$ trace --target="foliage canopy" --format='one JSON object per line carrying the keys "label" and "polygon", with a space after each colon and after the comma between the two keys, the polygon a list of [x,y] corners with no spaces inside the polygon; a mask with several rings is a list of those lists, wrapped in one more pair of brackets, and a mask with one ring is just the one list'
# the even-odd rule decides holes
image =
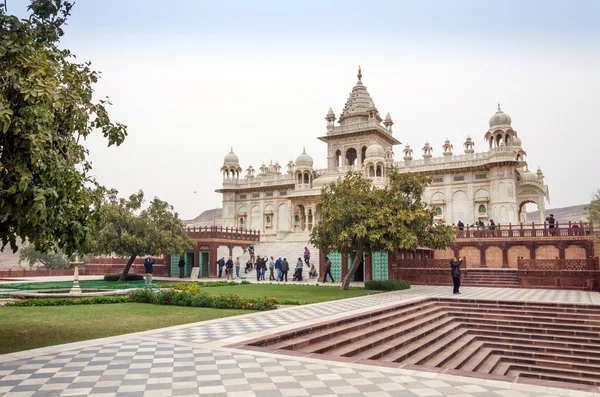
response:
{"label": "foliage canopy", "polygon": [[125,279],[132,264],[137,256],[152,255],[161,255],[165,253],[180,253],[193,247],[193,242],[185,232],[183,223],[171,205],[155,197],[146,209],[140,210],[145,200],[143,191],[131,195],[128,199],[118,198],[116,190],[110,190],[100,208],[101,218],[92,249],[92,253],[110,255],[129,256],[129,260],[120,279]]}
{"label": "foliage canopy", "polygon": [[83,247],[89,242],[97,216],[95,209],[102,199],[104,191],[90,174],[91,164],[86,159],[88,151],[83,145],[84,139],[97,130],[107,139],[108,145],[120,145],[126,137],[126,126],[110,121],[107,110],[108,99],[93,100],[93,87],[101,74],[91,69],[91,63],[75,63],[69,50],[59,48],[59,41],[64,33],[63,28],[70,14],[73,4],[64,0],[31,0],[28,10],[30,14],[28,19],[21,19],[9,14],[0,6],[0,235],[2,250],[8,243],[15,252],[19,238],[33,244],[36,250],[43,252],[61,249],[67,254],[84,251]]}
{"label": "foliage canopy", "polygon": [[593,223],[595,230],[600,228],[600,188],[594,194],[590,203],[587,207],[589,221]]}
{"label": "foliage canopy", "polygon": [[370,179],[359,173],[348,172],[344,178],[324,188],[321,197],[321,205],[323,220],[311,233],[310,242],[323,251],[335,250],[345,254],[356,251],[355,260],[342,284],[342,288],[346,289],[365,252],[384,250],[392,252],[396,249],[405,250],[415,250],[420,246],[426,246],[435,249],[442,249],[453,241],[455,229],[442,221],[434,220],[435,209],[426,203],[422,199],[426,187],[430,182],[429,178],[409,173],[401,173],[395,168],[389,168],[388,173],[388,184],[384,187],[375,187]]}

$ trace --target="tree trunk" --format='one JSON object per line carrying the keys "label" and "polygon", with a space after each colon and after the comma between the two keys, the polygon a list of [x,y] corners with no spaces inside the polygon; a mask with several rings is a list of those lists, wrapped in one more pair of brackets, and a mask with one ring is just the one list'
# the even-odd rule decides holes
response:
{"label": "tree trunk", "polygon": [[135,254],[130,257],[128,262],[125,267],[121,276],[119,279],[119,281],[126,281],[129,271],[137,255]]}
{"label": "tree trunk", "polygon": [[348,290],[350,282],[351,279],[359,266],[363,256],[364,249],[361,245],[359,247],[354,258],[354,259],[353,263],[346,276],[342,281],[342,284],[340,288],[342,290]]}

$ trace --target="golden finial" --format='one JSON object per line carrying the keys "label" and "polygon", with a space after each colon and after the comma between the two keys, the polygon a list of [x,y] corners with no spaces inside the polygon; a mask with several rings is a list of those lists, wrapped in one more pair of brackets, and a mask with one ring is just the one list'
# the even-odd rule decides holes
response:
{"label": "golden finial", "polygon": [[501,112],[501,108],[499,102],[498,105],[498,112]]}
{"label": "golden finial", "polygon": [[357,78],[358,76],[358,82],[361,82],[362,74],[360,64],[358,68],[358,73]]}

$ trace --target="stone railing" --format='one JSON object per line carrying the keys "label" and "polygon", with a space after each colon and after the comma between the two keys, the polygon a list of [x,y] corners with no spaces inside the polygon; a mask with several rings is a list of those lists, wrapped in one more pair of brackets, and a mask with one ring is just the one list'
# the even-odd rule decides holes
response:
{"label": "stone railing", "polygon": [[517,262],[519,271],[559,271],[563,272],[578,271],[596,271],[600,270],[599,267],[598,258],[578,259],[529,259],[519,258]]}
{"label": "stone railing", "polygon": [[481,238],[532,238],[547,237],[551,238],[558,237],[577,237],[593,235],[594,232],[592,224],[582,222],[576,223],[560,224],[557,222],[552,229],[548,223],[540,224],[524,224],[514,225],[510,224],[506,225],[497,224],[493,230],[488,225],[481,230],[476,227],[467,226],[457,230],[456,239]]}
{"label": "stone railing", "polygon": [[196,240],[209,239],[213,239],[245,241],[256,242],[260,240],[260,231],[251,229],[235,228],[216,226],[209,226],[207,227],[188,227],[186,230],[187,235],[191,238]]}
{"label": "stone railing", "polygon": [[[400,268],[411,268],[434,269],[450,269],[450,261],[447,259],[434,259],[424,258],[422,259],[397,259],[396,262],[395,267]],[[466,269],[466,261],[463,261],[461,267]]]}

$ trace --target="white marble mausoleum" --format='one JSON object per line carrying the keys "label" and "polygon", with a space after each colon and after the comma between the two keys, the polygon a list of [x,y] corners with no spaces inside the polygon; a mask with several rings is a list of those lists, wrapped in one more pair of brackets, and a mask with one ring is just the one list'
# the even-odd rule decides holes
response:
{"label": "white marble mausoleum", "polygon": [[339,117],[330,108],[326,115],[326,133],[317,138],[327,144],[327,169],[314,169],[312,157],[304,151],[293,161],[286,164],[285,169],[277,162],[255,168],[250,164],[244,172],[237,155],[232,151],[226,155],[222,166],[223,186],[216,191],[223,194],[222,226],[251,228],[261,230],[261,240],[306,240],[309,232],[321,219],[319,200],[321,189],[341,177],[349,170],[359,171],[371,178],[376,185],[385,185],[387,169],[395,165],[403,172],[411,172],[432,177],[432,183],[426,190],[425,199],[437,208],[437,216],[449,223],[461,221],[466,225],[482,219],[487,224],[492,218],[496,224],[516,224],[525,219],[524,204],[535,203],[540,211],[540,223],[544,222],[545,201],[550,197],[541,168],[535,174],[528,169],[522,141],[513,127],[511,118],[498,107],[490,119],[488,127],[482,135],[485,141],[482,152],[475,152],[475,142],[469,136],[456,149],[449,139],[437,150],[427,142],[422,146],[420,159],[408,144],[402,150],[402,162],[395,159],[395,149],[402,143],[394,136],[392,119],[389,113],[383,119],[362,81],[362,75],[359,67],[358,79]]}

